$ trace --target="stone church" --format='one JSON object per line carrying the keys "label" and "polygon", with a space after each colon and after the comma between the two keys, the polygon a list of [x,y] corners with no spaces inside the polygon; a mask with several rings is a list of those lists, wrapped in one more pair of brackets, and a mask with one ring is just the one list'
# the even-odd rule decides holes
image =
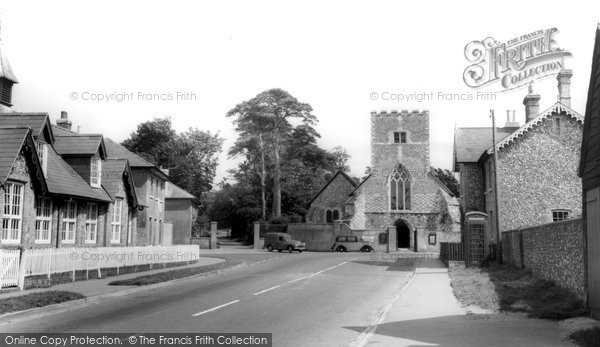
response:
{"label": "stone church", "polygon": [[371,173],[359,183],[342,173],[337,173],[312,200],[306,218],[308,223],[328,223],[340,219],[353,230],[390,231],[389,237],[390,249],[408,249],[416,251],[438,251],[440,242],[460,242],[460,214],[459,203],[448,188],[431,173],[429,154],[429,111],[404,111],[398,112],[371,112]]}

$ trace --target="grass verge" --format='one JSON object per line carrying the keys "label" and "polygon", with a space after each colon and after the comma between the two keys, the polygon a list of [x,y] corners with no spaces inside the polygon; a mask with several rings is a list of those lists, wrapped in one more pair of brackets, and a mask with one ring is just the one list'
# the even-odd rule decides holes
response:
{"label": "grass verge", "polygon": [[461,302],[466,305],[475,305],[483,308],[500,310],[510,312],[526,312],[529,317],[557,320],[580,316],[586,313],[585,304],[569,291],[563,288],[556,286],[553,282],[533,277],[530,271],[516,268],[506,265],[493,264],[483,268],[452,268],[449,272],[454,293]]}
{"label": "grass verge", "polygon": [[578,345],[584,347],[591,347],[600,345],[600,328],[594,328],[592,329],[582,330],[574,333],[569,336],[572,341]]}
{"label": "grass verge", "polygon": [[226,260],[220,263],[205,266],[191,267],[156,273],[154,274],[144,275],[128,279],[120,280],[116,280],[109,283],[109,285],[126,285],[130,286],[135,285],[140,286],[153,284],[196,275],[226,268],[234,266],[242,263],[242,261],[225,258],[221,258]]}
{"label": "grass verge", "polygon": [[82,299],[86,297],[79,293],[63,291],[48,291],[46,292],[35,293],[12,297],[8,298],[0,299],[0,314],[2,314],[19,311],[56,304],[73,300]]}

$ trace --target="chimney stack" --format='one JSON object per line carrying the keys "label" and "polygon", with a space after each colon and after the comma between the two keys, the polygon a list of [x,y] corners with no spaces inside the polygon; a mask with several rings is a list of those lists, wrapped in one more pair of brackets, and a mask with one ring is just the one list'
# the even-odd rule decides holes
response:
{"label": "chimney stack", "polygon": [[57,126],[61,127],[70,131],[72,126],[72,122],[68,119],[68,112],[65,111],[61,111],[61,118],[56,121]]}
{"label": "chimney stack", "polygon": [[559,102],[568,107],[572,106],[571,105],[571,97],[570,92],[571,78],[573,74],[571,69],[562,69],[557,76],[559,96]]}
{"label": "chimney stack", "polygon": [[506,122],[504,126],[505,128],[512,127],[519,127],[519,123],[515,121],[515,111],[512,111],[512,119],[511,116],[511,110],[507,110],[507,117]]}
{"label": "chimney stack", "polygon": [[539,94],[533,94],[533,85],[534,84],[530,83],[528,92],[528,95],[524,98],[523,103],[525,106],[526,122],[528,122],[535,118],[539,115],[539,102],[541,98]]}

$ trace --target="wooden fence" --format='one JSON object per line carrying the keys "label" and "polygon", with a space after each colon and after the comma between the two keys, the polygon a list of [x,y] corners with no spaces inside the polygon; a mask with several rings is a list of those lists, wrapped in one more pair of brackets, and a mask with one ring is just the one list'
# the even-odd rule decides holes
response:
{"label": "wooden fence", "polygon": [[440,258],[445,261],[464,261],[463,243],[456,243],[440,242]]}

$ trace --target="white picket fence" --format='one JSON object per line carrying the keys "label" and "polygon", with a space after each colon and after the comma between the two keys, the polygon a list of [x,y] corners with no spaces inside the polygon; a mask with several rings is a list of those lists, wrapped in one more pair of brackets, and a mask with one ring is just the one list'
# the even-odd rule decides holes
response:
{"label": "white picket fence", "polygon": [[4,287],[17,286],[19,282],[19,277],[20,261],[21,251],[17,249],[18,250],[12,250],[0,249],[0,289]]}
{"label": "white picket fence", "polygon": [[[10,285],[14,286],[18,285],[22,290],[24,283],[24,278],[29,276],[44,275],[49,277],[55,273],[72,272],[73,282],[75,278],[75,272],[80,270],[97,271],[100,278],[102,268],[115,268],[118,274],[120,267],[153,264],[164,264],[178,262],[199,260],[200,255],[198,245],[178,245],[176,246],[150,246],[132,247],[64,248],[24,249],[21,256],[16,250],[16,267],[5,266],[4,255],[2,261],[1,274],[6,273],[11,275],[6,278],[12,278],[10,282],[2,282],[2,286]],[[13,280],[16,271],[17,281]],[[19,265],[19,254],[22,259]]]}

